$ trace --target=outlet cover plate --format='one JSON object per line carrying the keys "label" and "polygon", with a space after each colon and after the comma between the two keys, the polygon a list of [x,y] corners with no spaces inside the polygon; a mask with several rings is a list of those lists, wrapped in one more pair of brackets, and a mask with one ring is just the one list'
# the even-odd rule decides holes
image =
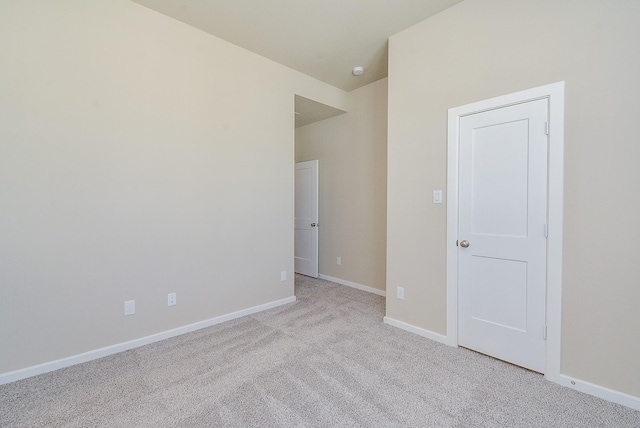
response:
{"label": "outlet cover plate", "polygon": [[135,300],[124,301],[124,315],[126,316],[135,314]]}

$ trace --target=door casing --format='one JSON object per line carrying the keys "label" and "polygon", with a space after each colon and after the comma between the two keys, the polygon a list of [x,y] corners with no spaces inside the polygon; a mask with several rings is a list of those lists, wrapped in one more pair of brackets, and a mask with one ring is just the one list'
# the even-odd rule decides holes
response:
{"label": "door casing", "polygon": [[464,116],[538,99],[549,99],[548,200],[547,279],[546,312],[547,338],[545,378],[560,383],[561,345],[562,271],[563,203],[564,128],[564,82],[555,83],[454,108],[448,109],[448,148],[447,203],[447,330],[445,343],[451,346],[458,346],[458,254],[456,242],[459,238],[458,233],[459,120]]}

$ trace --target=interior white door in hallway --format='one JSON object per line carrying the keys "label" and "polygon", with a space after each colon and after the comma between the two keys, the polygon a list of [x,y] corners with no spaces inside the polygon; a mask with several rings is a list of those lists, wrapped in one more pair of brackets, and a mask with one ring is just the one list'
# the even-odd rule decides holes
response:
{"label": "interior white door in hallway", "polygon": [[547,228],[547,203],[548,99],[539,99],[461,117],[459,124],[458,261],[458,344],[544,374],[546,363],[546,331],[545,323]]}
{"label": "interior white door in hallway", "polygon": [[295,272],[316,278],[318,277],[318,160],[299,162],[295,164],[295,248],[294,252],[295,260]]}

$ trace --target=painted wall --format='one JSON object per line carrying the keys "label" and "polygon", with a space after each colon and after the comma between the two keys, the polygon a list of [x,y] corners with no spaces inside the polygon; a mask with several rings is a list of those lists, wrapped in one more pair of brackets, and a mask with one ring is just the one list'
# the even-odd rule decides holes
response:
{"label": "painted wall", "polygon": [[[293,271],[294,93],[340,108],[346,108],[346,93],[126,0],[63,0],[52,2],[25,0],[0,4],[0,374],[130,340],[293,296],[293,275],[281,283],[280,270]],[[123,301],[135,298],[138,313],[128,317],[123,316]],[[177,306],[168,308],[166,302],[168,292],[177,292]]]}
{"label": "painted wall", "polygon": [[387,316],[444,335],[446,331],[445,266],[446,206],[431,204],[431,191],[446,188],[447,109],[465,104],[562,80],[566,81],[565,186],[562,352],[562,373],[640,398],[640,310],[640,280],[638,211],[640,206],[638,161],[640,154],[638,115],[640,111],[640,53],[638,49],[640,2],[629,0],[555,1],[467,0],[391,38],[389,76],[388,245],[387,288],[405,287],[405,301],[397,301],[393,292],[387,294]]}
{"label": "painted wall", "polygon": [[[296,132],[296,162],[319,159],[319,219],[319,270],[320,274],[385,291],[386,265],[386,187],[387,79],[382,79],[348,93],[348,113],[298,128]],[[342,264],[337,266],[337,256],[341,257]]]}

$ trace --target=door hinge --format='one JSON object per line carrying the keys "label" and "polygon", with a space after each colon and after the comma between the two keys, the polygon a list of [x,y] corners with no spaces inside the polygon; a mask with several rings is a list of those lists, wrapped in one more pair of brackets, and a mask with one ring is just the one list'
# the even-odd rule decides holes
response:
{"label": "door hinge", "polygon": [[545,123],[545,131],[546,135],[549,135],[550,133],[550,126],[548,121],[546,122]]}
{"label": "door hinge", "polygon": [[545,224],[544,227],[544,234],[545,238],[548,238],[548,224]]}
{"label": "door hinge", "polygon": [[543,328],[543,340],[546,340],[547,338],[547,328],[546,324]]}

